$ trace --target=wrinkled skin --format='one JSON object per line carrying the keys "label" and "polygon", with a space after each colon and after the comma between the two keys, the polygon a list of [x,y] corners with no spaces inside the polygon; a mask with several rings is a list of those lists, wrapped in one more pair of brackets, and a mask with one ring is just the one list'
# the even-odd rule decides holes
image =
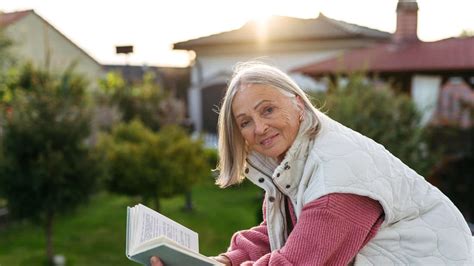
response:
{"label": "wrinkled skin", "polygon": [[281,161],[295,139],[298,132],[302,114],[303,106],[302,100],[297,96],[292,97],[288,96],[271,86],[260,84],[250,84],[240,88],[233,99],[232,106],[232,113],[238,127],[250,150],[253,150],[261,154],[275,159]]}

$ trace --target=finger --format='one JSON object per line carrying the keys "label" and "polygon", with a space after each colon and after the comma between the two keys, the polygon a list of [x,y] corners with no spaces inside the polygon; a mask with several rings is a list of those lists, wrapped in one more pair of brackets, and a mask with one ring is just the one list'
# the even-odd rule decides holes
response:
{"label": "finger", "polygon": [[159,258],[155,256],[153,256],[150,258],[150,262],[151,266],[163,266],[163,264]]}

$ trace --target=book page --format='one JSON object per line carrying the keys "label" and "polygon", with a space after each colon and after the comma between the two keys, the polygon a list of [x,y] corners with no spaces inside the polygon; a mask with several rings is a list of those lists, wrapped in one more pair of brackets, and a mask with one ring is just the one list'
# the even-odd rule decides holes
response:
{"label": "book page", "polygon": [[136,230],[132,230],[132,238],[136,238],[132,247],[136,247],[143,243],[160,236],[164,236],[174,241],[180,245],[199,253],[198,238],[198,234],[176,222],[143,205],[140,204],[132,208],[132,215],[132,221],[136,221],[136,223],[132,222],[132,226],[136,226]]}

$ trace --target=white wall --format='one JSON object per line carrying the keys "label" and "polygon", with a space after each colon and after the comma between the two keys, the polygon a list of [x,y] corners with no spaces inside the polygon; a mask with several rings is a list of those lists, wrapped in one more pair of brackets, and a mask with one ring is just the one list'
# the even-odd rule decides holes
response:
{"label": "white wall", "polygon": [[[304,65],[309,64],[329,58],[343,51],[344,50],[326,50],[324,51],[296,52],[292,53],[285,53],[264,55],[254,54],[248,54],[229,56],[198,56],[197,61],[198,59],[201,69],[202,76],[204,80],[224,70],[231,72],[233,67],[236,63],[251,60],[261,60],[269,63],[285,71]],[[198,73],[197,69],[198,65],[195,65],[192,70],[192,78],[191,82],[194,84],[198,84]]]}
{"label": "white wall", "polygon": [[200,131],[202,131],[201,130],[203,126],[202,120],[201,97],[201,91],[199,87],[193,86],[188,89],[188,113],[189,117],[193,123],[194,125],[195,130]]}
{"label": "white wall", "polygon": [[442,81],[440,76],[416,75],[412,79],[412,83],[411,90],[412,98],[416,106],[422,115],[421,120],[421,124],[425,125],[429,122],[433,115],[437,104],[441,82]]}

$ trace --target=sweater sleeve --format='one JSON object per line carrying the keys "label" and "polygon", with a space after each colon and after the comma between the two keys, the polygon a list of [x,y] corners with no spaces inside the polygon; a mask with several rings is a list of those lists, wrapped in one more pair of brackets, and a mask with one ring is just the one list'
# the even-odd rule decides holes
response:
{"label": "sweater sleeve", "polygon": [[[325,196],[309,203],[304,206],[298,221],[295,225],[285,244],[281,249],[270,252],[256,260],[250,257],[243,265],[347,265],[352,261],[360,249],[375,235],[383,221],[383,209],[378,202],[369,198],[352,194],[345,194],[337,193]],[[232,260],[232,265],[241,265],[236,264]]]}
{"label": "sweater sleeve", "polygon": [[258,226],[256,226],[250,229],[237,232],[232,237],[230,246],[227,252],[220,255],[227,256],[233,265],[240,265],[246,261],[255,261],[262,257],[270,252],[270,247],[267,230],[265,202],[263,202],[263,222]]}

